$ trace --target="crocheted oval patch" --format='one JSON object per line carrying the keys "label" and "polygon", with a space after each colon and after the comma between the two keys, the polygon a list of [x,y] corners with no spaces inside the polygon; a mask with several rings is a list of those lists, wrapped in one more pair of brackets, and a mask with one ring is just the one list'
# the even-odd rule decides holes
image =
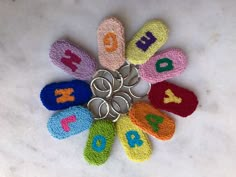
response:
{"label": "crocheted oval patch", "polygon": [[125,47],[124,32],[124,28],[120,21],[113,17],[105,20],[101,23],[97,31],[98,51],[99,60],[101,65],[106,68],[111,70],[115,70],[117,69],[124,64],[125,60]]}
{"label": "crocheted oval patch", "polygon": [[132,107],[129,113],[132,122],[144,131],[157,138],[161,140],[166,140],[170,139],[173,135],[175,131],[175,124],[174,120],[149,104],[145,102],[136,102]]}
{"label": "crocheted oval patch", "polygon": [[107,120],[98,120],[93,123],[91,128],[90,129],[88,138],[86,146],[84,152],[84,156],[88,163],[92,164],[93,165],[100,165],[106,162],[109,156],[110,156],[110,152],[112,148],[112,144],[113,145],[116,132],[115,131],[115,127],[113,123],[111,121]]}
{"label": "crocheted oval patch", "polygon": [[89,110],[80,106],[74,106],[57,113],[56,113],[50,117],[47,126],[49,131],[52,136],[59,139],[63,139],[79,133],[85,130],[89,129],[93,121],[92,114]]}
{"label": "crocheted oval patch", "polygon": [[92,96],[92,92],[90,88],[90,85],[83,81],[79,80],[75,80],[67,82],[52,83],[45,86],[42,90],[40,94],[40,97],[43,104],[47,109],[52,110],[58,110],[68,108],[72,106],[85,104],[86,103],[90,100]]}
{"label": "crocheted oval patch", "polygon": [[153,84],[159,82],[175,77],[181,74],[185,69],[187,65],[187,58],[183,51],[179,49],[173,48],[164,51],[154,56],[145,63],[141,65],[139,71],[142,78],[147,81]]}
{"label": "crocheted oval patch", "polygon": [[83,50],[81,48],[77,48],[68,42],[64,40],[59,40],[54,43],[51,47],[49,55],[53,64],[57,66],[69,74],[78,79],[85,80],[86,80],[90,79],[95,72],[96,70],[96,63],[94,59],[90,56]]}
{"label": "crocheted oval patch", "polygon": [[148,96],[151,103],[154,107],[162,109],[176,114],[183,117],[186,117],[192,114],[195,110],[198,104],[198,100],[195,94],[191,91],[168,82],[165,81],[152,85]]}
{"label": "crocheted oval patch", "polygon": [[156,20],[152,20],[146,23],[145,23],[143,27],[137,32],[129,43],[128,43],[126,52],[126,56],[129,61],[134,64],[142,64],[146,62],[149,58],[155,54],[160,47],[164,45],[167,40],[168,36],[168,31],[167,27],[162,21]]}
{"label": "crocheted oval patch", "polygon": [[141,162],[146,160],[150,158],[152,151],[150,142],[147,135],[140,129],[132,123],[128,115],[124,115],[120,117],[120,118],[116,123],[117,133],[121,143],[129,159],[137,162]]}

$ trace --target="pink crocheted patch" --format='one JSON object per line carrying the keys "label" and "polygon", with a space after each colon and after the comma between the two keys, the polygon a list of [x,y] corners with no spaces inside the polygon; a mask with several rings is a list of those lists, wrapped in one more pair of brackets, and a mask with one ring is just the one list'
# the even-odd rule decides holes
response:
{"label": "pink crocheted patch", "polygon": [[171,48],[163,51],[160,53],[150,58],[147,62],[142,65],[140,65],[140,67],[139,71],[142,78],[147,81],[153,84],[159,82],[166,80],[179,75],[183,72],[187,65],[187,58],[183,51],[179,49],[175,48]]}
{"label": "pink crocheted patch", "polygon": [[90,56],[83,50],[72,45],[69,42],[62,40],[58,41],[56,41],[51,47],[51,49],[49,55],[53,64],[54,64],[69,74],[73,76],[78,79],[84,80],[88,80],[92,77],[96,70],[96,64],[94,59]]}
{"label": "pink crocheted patch", "polygon": [[120,21],[113,17],[111,18],[105,19],[100,25],[97,31],[98,50],[99,60],[101,65],[106,68],[111,70],[115,70],[117,69],[124,64],[125,60],[125,47],[124,32],[124,28]]}

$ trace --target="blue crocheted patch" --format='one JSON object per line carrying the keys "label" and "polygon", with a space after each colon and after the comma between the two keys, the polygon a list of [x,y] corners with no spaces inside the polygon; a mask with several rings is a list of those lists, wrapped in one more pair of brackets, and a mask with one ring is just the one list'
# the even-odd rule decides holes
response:
{"label": "blue crocheted patch", "polygon": [[86,103],[91,99],[92,95],[92,93],[89,84],[83,81],[79,80],[71,80],[73,81],[66,82],[52,83],[45,86],[42,90],[40,94],[40,97],[43,104],[47,109],[52,110],[59,110],[68,108],[72,106],[81,105],[85,104]]}
{"label": "blue crocheted patch", "polygon": [[76,106],[69,108],[60,112],[56,113],[50,117],[50,118],[47,125],[49,131],[52,136],[59,139],[63,139],[79,133],[85,130],[89,129],[93,121],[92,114],[89,110],[81,106]]}

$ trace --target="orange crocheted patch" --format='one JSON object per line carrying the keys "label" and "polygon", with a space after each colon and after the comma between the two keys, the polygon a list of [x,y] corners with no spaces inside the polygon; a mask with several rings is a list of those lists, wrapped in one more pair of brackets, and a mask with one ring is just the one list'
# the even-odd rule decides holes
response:
{"label": "orange crocheted patch", "polygon": [[115,33],[110,32],[108,33],[104,36],[103,42],[104,42],[105,49],[107,52],[111,52],[115,51],[118,47],[117,37]]}
{"label": "orange crocheted patch", "polygon": [[75,97],[71,95],[74,91],[74,89],[72,88],[68,88],[64,89],[56,89],[55,92],[55,96],[59,96],[56,100],[57,103],[64,103],[69,101],[72,102],[75,100]]}
{"label": "orange crocheted patch", "polygon": [[164,140],[166,140],[170,139],[173,135],[175,131],[175,124],[174,120],[149,104],[145,102],[136,102],[132,107],[129,113],[132,122],[139,127],[144,131],[159,139]]}

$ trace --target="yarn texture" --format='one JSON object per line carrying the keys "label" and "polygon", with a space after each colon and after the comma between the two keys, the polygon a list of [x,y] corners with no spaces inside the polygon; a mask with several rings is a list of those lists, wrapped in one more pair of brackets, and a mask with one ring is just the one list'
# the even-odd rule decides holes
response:
{"label": "yarn texture", "polygon": [[79,106],[74,106],[57,113],[53,114],[49,119],[47,124],[48,130],[52,136],[58,139],[63,139],[79,133],[85,130],[89,129],[92,124],[93,121],[92,114],[89,110],[83,107]]}
{"label": "yarn texture", "polygon": [[198,104],[198,100],[196,96],[193,92],[186,89],[165,81],[158,83],[152,85],[148,96],[150,101],[152,105],[156,108],[162,109],[173,113],[183,117],[186,117],[192,114],[196,109]]}
{"label": "yarn texture", "polygon": [[187,58],[184,52],[180,49],[175,48],[172,48],[165,50],[154,56],[150,58],[147,62],[142,65],[140,65],[139,71],[141,78],[153,84],[159,82],[175,77],[181,74],[185,69],[187,65]]}
{"label": "yarn texture", "polygon": [[89,84],[83,81],[79,80],[74,80],[67,82],[63,82],[53,83],[46,85],[42,90],[40,94],[40,97],[43,104],[47,109],[52,110],[59,110],[69,108],[69,107],[78,105],[82,105],[86,103],[90,100],[92,96],[92,92]]}
{"label": "yarn texture", "polygon": [[99,121],[94,121],[91,128],[90,127],[88,139],[86,145],[84,152],[84,157],[89,164],[96,165],[100,165],[106,162],[110,155],[111,150],[113,145],[116,133],[114,123],[108,120],[97,120]]}
{"label": "yarn texture", "polygon": [[96,64],[95,59],[90,56],[83,50],[74,46],[68,42],[64,40],[59,40],[54,43],[51,47],[49,55],[53,64],[60,68],[69,74],[78,79],[83,80],[89,80],[96,71]]}
{"label": "yarn texture", "polygon": [[152,150],[150,142],[148,136],[140,129],[132,123],[128,115],[124,115],[120,117],[120,118],[116,123],[117,133],[120,141],[129,159],[133,161],[140,162],[144,161],[149,159],[152,153]]}
{"label": "yarn texture", "polygon": [[175,131],[175,123],[173,119],[168,116],[164,113],[163,114],[160,110],[156,109],[151,105],[145,102],[136,102],[132,107],[129,113],[129,114],[131,121],[145,132],[161,140],[169,140],[173,135]]}
{"label": "yarn texture", "polygon": [[168,29],[166,25],[162,21],[158,20],[152,20],[146,23],[145,23],[143,27],[137,32],[129,43],[128,43],[126,51],[126,57],[128,61],[134,64],[142,64],[144,63],[159,50],[159,48],[165,44],[168,38]]}

